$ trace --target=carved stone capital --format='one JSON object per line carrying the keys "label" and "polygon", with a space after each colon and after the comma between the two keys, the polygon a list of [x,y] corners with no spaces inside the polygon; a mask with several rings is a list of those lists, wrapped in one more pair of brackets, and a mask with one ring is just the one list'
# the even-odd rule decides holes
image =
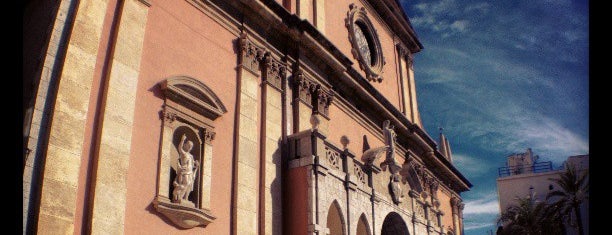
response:
{"label": "carved stone capital", "polygon": [[317,86],[315,90],[315,94],[316,102],[313,101],[314,105],[313,112],[316,114],[321,114],[325,116],[325,117],[329,117],[329,107],[333,101],[334,95],[335,94],[330,91],[325,91],[321,88],[320,84],[319,86]]}
{"label": "carved stone capital", "polygon": [[216,133],[216,132],[210,130],[206,130],[204,134],[205,143],[207,144],[211,144],[212,140],[214,140]]}
{"label": "carved stone capital", "polygon": [[396,46],[399,56],[402,57],[408,56],[409,52],[410,53],[408,49],[403,45],[399,43],[397,43]]}
{"label": "carved stone capital", "polygon": [[173,122],[177,119],[177,114],[173,111],[164,108],[161,113],[161,117],[163,121],[163,124],[167,126],[172,126]]}
{"label": "carved stone capital", "polygon": [[240,44],[240,48],[241,60],[240,62],[242,67],[254,73],[258,73],[260,69],[260,63],[263,59],[266,52],[265,49],[257,46],[248,39],[247,34],[243,32],[240,36],[239,40]]}
{"label": "carved stone capital", "polygon": [[294,79],[294,91],[297,91],[298,96],[299,100],[310,106],[314,106],[313,101],[313,95],[317,89],[319,89],[320,85],[316,83],[305,75],[302,71],[298,71],[295,76]]}
{"label": "carved stone capital", "polygon": [[263,74],[263,81],[268,84],[272,86],[282,92],[282,83],[286,75],[287,69],[285,64],[273,58],[269,52],[264,55]]}
{"label": "carved stone capital", "polygon": [[412,198],[418,198],[420,196],[419,193],[413,190],[410,190],[409,192],[409,196]]}
{"label": "carved stone capital", "polygon": [[412,68],[413,64],[413,57],[412,53],[407,53],[406,57],[406,61],[408,68]]}
{"label": "carved stone capital", "polygon": [[430,184],[430,185],[432,192],[436,192],[438,190],[440,182],[439,184],[439,181],[436,179],[434,179]]}
{"label": "carved stone capital", "polygon": [[457,197],[452,197],[450,201],[452,210],[453,215],[454,214],[458,214],[459,212],[459,205],[464,203],[461,203],[461,199]]}

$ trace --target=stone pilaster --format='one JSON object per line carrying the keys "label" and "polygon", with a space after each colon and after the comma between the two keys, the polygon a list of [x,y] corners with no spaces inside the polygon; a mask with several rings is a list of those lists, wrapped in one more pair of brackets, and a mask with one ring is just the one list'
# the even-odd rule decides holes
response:
{"label": "stone pilaster", "polygon": [[313,17],[315,22],[314,24],[315,26],[321,34],[325,35],[326,28],[325,27],[326,22],[324,21],[326,20],[325,13],[325,1],[327,0],[313,0],[314,2],[314,17]]}
{"label": "stone pilaster", "polygon": [[263,234],[282,234],[282,186],[281,171],[282,167],[281,158],[281,147],[283,115],[282,98],[284,92],[282,84],[284,83],[287,70],[285,64],[275,59],[268,53],[264,58],[263,68],[262,102],[262,117],[261,150],[263,154],[261,165],[261,179],[264,184],[260,190],[262,191],[262,198],[260,199],[263,203],[260,213],[263,213]]}
{"label": "stone pilaster", "polygon": [[461,203],[461,199],[457,198],[459,197],[454,197],[452,198],[451,199],[451,204],[453,223],[453,228],[455,232],[456,235],[461,235],[461,222],[459,212],[459,206]]}
{"label": "stone pilaster", "polygon": [[[104,20],[108,4],[107,0],[84,0],[79,2],[70,38],[68,42],[63,67],[60,75],[56,101],[50,122],[49,139],[41,185],[39,213],[38,215],[37,234],[74,234],[74,229],[78,182],[84,141],[86,119],[89,106],[89,101]],[[63,1],[62,7],[69,2]]]}
{"label": "stone pilaster", "polygon": [[264,49],[256,45],[248,39],[244,32],[239,39],[240,47],[240,63],[238,69],[240,91],[238,95],[238,127],[236,139],[237,141],[236,162],[234,163],[236,168],[235,177],[235,187],[233,219],[233,234],[257,234],[258,230],[259,192],[260,150],[258,145],[260,137],[258,128],[260,120],[258,107],[259,105],[260,64],[265,53]]}
{"label": "stone pilaster", "polygon": [[294,74],[293,79],[293,100],[292,105],[293,111],[294,133],[297,133],[301,131],[312,129],[311,119],[313,111],[313,95],[315,91],[319,85],[305,75],[302,71],[298,69]]}
{"label": "stone pilaster", "polygon": [[411,116],[410,120],[414,123],[418,125],[419,127],[423,128],[418,109],[416,90],[416,84],[414,76],[413,61],[412,54],[409,53],[407,57],[406,56],[407,60],[408,80],[409,84],[408,85],[410,90],[409,94],[410,100],[410,104]]}
{"label": "stone pilaster", "polygon": [[136,96],[145,31],[149,6],[138,0],[125,0],[123,4],[120,20],[118,26],[117,36],[111,62],[111,68],[106,90],[103,112],[100,127],[100,139],[97,162],[95,163],[96,173],[92,211],[91,234],[123,234],[126,202],[127,184],[127,175],[130,157],[132,134]]}

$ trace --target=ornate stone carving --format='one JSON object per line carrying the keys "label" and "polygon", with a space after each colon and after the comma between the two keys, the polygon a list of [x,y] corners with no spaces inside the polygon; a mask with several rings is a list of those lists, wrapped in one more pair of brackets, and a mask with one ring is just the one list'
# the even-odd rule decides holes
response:
{"label": "ornate stone carving", "polygon": [[399,43],[397,43],[396,46],[399,56],[402,57],[407,56],[407,55],[409,52],[409,50],[403,45]]}
{"label": "ornate stone carving", "polygon": [[269,52],[264,55],[263,77],[264,81],[274,87],[281,91],[282,91],[282,82],[285,78],[287,69],[284,64],[272,58],[271,54]]}
{"label": "ornate stone carving", "polygon": [[210,144],[215,137],[216,134],[217,133],[209,130],[206,130],[204,134],[205,143]]}
{"label": "ornate stone carving", "polygon": [[164,124],[168,125],[169,124],[173,123],[176,119],[176,113],[175,113],[164,108],[162,111],[162,118],[164,122]]}
{"label": "ornate stone carving", "polygon": [[425,209],[424,205],[419,202],[418,202],[416,203],[415,204],[415,209],[414,213],[418,216],[417,217],[425,219]]}
{"label": "ornate stone carving", "polygon": [[459,203],[457,207],[460,213],[462,213],[465,205],[464,203]]}
{"label": "ornate stone carving", "polygon": [[327,160],[331,167],[332,167],[338,170],[340,169],[340,160],[341,162],[340,154],[336,151],[326,146],[325,149],[325,155]]}
{"label": "ornate stone carving", "polygon": [[310,121],[311,126],[311,130],[318,130],[319,126],[321,122],[320,117],[319,117],[316,115],[312,114],[309,121]]}
{"label": "ornate stone carving", "polygon": [[260,69],[260,63],[264,57],[265,53],[266,52],[264,48],[259,47],[254,44],[248,39],[247,34],[243,32],[240,36],[239,42],[240,42],[241,61],[241,65],[252,72],[257,73]]}
{"label": "ornate stone carving", "polygon": [[299,70],[296,74],[294,81],[294,87],[298,94],[298,98],[303,102],[308,105],[313,106],[313,102],[312,96],[315,92],[320,86],[320,85],[308,78],[300,71]]}
{"label": "ornate stone carving", "polygon": [[461,203],[461,199],[457,197],[452,197],[450,200],[452,212],[454,214],[458,214],[459,212],[459,205],[464,203]]}
{"label": "ornate stone carving", "polygon": [[406,57],[406,61],[408,68],[412,68],[413,64],[413,57],[412,53],[408,53],[408,55]]}
{"label": "ornate stone carving", "polygon": [[343,146],[344,149],[347,149],[347,147],[350,142],[349,138],[345,135],[341,136],[341,137],[340,141]]}
{"label": "ornate stone carving", "polygon": [[328,91],[324,91],[320,86],[317,86],[315,90],[316,100],[316,102],[313,101],[314,105],[313,110],[315,114],[321,114],[327,117],[328,117],[329,113],[329,107],[332,102],[334,95],[334,94]]}
{"label": "ornate stone carving", "polygon": [[375,81],[382,82],[382,78],[380,75],[382,72],[382,68],[385,63],[382,53],[382,48],[375,29],[367,16],[367,11],[362,7],[358,7],[354,4],[350,4],[350,9],[345,20],[345,24],[349,31],[349,41],[351,42],[352,48],[351,52],[356,60],[357,60],[361,69],[365,71],[366,77],[369,81]]}
{"label": "ornate stone carving", "polygon": [[356,164],[352,164],[354,165],[354,169],[353,170],[354,174],[357,178],[362,184],[366,184],[366,180],[365,173],[360,165]]}
{"label": "ornate stone carving", "polygon": [[389,185],[390,193],[392,196],[394,203],[399,204],[402,200],[404,196],[403,193],[403,189],[401,188],[402,180],[402,176],[399,174],[402,168],[396,161],[394,157],[395,153],[395,142],[396,136],[393,125],[391,125],[389,120],[385,120],[383,123],[382,129],[384,140],[385,145],[380,147],[369,149],[364,152],[362,158],[366,164],[373,164],[374,160],[382,153],[385,152],[386,154],[385,160],[380,164],[382,169],[385,170],[388,168],[390,173],[391,173]]}
{"label": "ornate stone carving", "polygon": [[177,174],[174,180],[173,184],[174,186],[172,202],[177,203],[189,202],[188,200],[189,194],[193,191],[194,181],[198,172],[199,160],[194,160],[193,156],[190,152],[193,147],[193,142],[187,139],[186,135],[182,135],[180,143],[178,147],[179,157],[177,164]]}
{"label": "ornate stone carving", "polygon": [[432,208],[430,211],[429,215],[430,215],[429,221],[431,221],[431,225],[434,227],[439,227],[438,220],[438,213]]}
{"label": "ornate stone carving", "polygon": [[[383,122],[382,130],[385,144],[386,145],[379,147],[367,149],[363,154],[362,159],[366,164],[373,164],[374,160],[379,157],[382,152],[386,153],[386,158],[384,164],[386,165],[394,161],[390,161],[393,157],[395,147],[393,146],[395,142],[395,133],[390,125],[390,121],[387,120]],[[383,163],[381,163],[381,167],[383,167]]]}
{"label": "ornate stone carving", "polygon": [[164,105],[161,114],[164,125],[160,136],[161,140],[156,195],[153,203],[154,209],[178,227],[186,229],[198,226],[206,226],[215,219],[210,210],[210,184],[212,151],[203,151],[213,146],[204,143],[209,143],[214,137],[214,120],[225,113],[226,109],[215,93],[198,79],[182,76],[167,78],[159,84],[164,96]]}

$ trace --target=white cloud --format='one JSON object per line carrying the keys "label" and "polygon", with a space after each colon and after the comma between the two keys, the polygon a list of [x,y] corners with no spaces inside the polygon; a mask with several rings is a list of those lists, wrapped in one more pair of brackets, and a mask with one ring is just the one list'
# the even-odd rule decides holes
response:
{"label": "white cloud", "polygon": [[466,13],[474,12],[481,14],[488,11],[489,3],[479,3],[467,6],[459,4],[454,0],[441,0],[436,2],[421,3],[414,5],[414,8],[418,13],[411,17],[411,22],[416,26],[424,27],[441,34],[442,38],[445,38],[456,34],[465,32],[469,24],[469,20],[457,19],[458,12],[464,11]]}
{"label": "white cloud", "polygon": [[490,4],[486,2],[480,2],[482,3],[478,3],[466,6],[466,7],[464,10],[465,13],[478,12],[476,13],[483,14],[488,13],[488,12],[490,8]]}
{"label": "white cloud", "polygon": [[[482,161],[476,158],[461,154],[453,153],[452,156],[453,164],[462,172],[469,178],[478,176],[492,169],[484,165]],[[451,146],[451,152],[452,150],[452,144]]]}
{"label": "white cloud", "polygon": [[474,200],[466,201],[463,213],[464,215],[487,214],[494,214],[499,215],[499,204],[496,195],[488,195],[482,198]]}
{"label": "white cloud", "polygon": [[471,230],[488,227],[491,227],[495,225],[494,223],[478,223],[464,222],[464,230]]}
{"label": "white cloud", "polygon": [[465,20],[457,20],[451,24],[450,27],[452,29],[459,32],[465,32],[468,25],[469,21]]}

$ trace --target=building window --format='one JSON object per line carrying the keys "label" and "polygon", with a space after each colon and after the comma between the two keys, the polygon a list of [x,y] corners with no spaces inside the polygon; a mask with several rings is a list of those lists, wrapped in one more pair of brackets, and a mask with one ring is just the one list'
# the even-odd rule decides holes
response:
{"label": "building window", "polygon": [[349,31],[349,39],[353,48],[351,51],[354,57],[358,62],[361,69],[365,71],[367,79],[373,81],[382,82],[382,78],[380,75],[385,62],[382,53],[381,45],[376,32],[370,20],[368,19],[366,10],[362,7],[358,7],[354,4],[350,4],[350,10],[347,14],[346,25]]}
{"label": "building window", "polygon": [[162,131],[161,135],[158,174],[158,191],[153,203],[157,211],[164,215],[180,228],[191,228],[197,226],[205,226],[215,219],[210,210],[211,182],[211,168],[213,148],[212,141],[215,137],[214,120],[226,112],[225,107],[214,93],[205,85],[196,79],[182,76],[165,79],[160,85],[164,95],[164,104],[162,112]]}

